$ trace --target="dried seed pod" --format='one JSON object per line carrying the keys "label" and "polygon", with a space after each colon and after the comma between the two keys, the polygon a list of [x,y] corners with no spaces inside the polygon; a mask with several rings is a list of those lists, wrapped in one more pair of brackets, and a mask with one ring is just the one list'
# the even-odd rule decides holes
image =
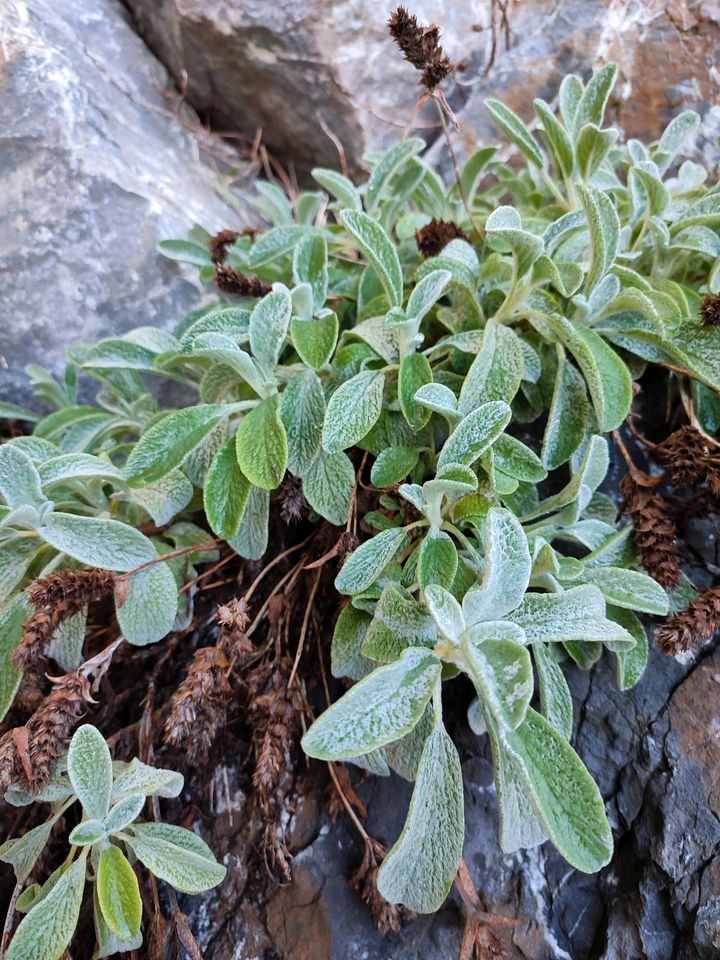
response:
{"label": "dried seed pod", "polygon": [[663,652],[669,655],[674,655],[688,650],[713,636],[720,627],[720,586],[713,586],[702,592],[682,610],[672,616],[656,630],[655,637]]}
{"label": "dried seed pod", "polygon": [[623,511],[632,518],[634,529],[634,541],[641,556],[644,567],[657,582],[666,589],[671,589],[679,584],[681,576],[680,558],[677,540],[677,530],[664,499],[655,491],[637,484],[628,473],[621,481],[620,488],[624,498]]}
{"label": "dried seed pod", "polygon": [[263,282],[257,277],[248,277],[230,267],[219,265],[214,276],[214,283],[221,291],[231,295],[246,297],[262,297],[271,291],[271,287]]}
{"label": "dried seed pod", "polygon": [[468,241],[468,237],[461,228],[451,221],[444,221],[440,219],[433,218],[429,223],[416,231],[416,243],[421,254],[425,257],[437,256],[453,239],[462,239]]}
{"label": "dried seed pod", "polygon": [[666,467],[673,481],[679,485],[692,486],[702,481],[708,469],[708,459],[713,455],[709,442],[698,430],[689,424],[685,424],[671,434],[657,446],[658,456]]}
{"label": "dried seed pod", "polygon": [[422,73],[419,83],[432,92],[439,83],[453,71],[454,67],[444,52],[440,43],[440,28],[434,24],[424,27],[420,26],[415,16],[402,6],[398,6],[388,20],[388,29],[391,36],[410,63]]}
{"label": "dried seed pod", "polygon": [[710,326],[716,326],[720,325],[720,294],[708,294],[703,300],[700,307],[700,317],[703,324]]}

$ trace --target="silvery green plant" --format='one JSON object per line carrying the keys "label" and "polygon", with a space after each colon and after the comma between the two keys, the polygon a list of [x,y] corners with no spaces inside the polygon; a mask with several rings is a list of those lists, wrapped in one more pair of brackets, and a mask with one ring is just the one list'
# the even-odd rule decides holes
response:
{"label": "silvery green plant", "polygon": [[[523,160],[520,167],[507,163],[495,146],[477,150],[449,188],[421,156],[423,141],[415,137],[367,157],[372,173],[359,187],[332,169],[313,170],[319,189],[289,199],[275,184],[258,184],[258,210],[271,226],[254,239],[243,235],[228,249],[227,268],[256,276],[272,289],[260,298],[210,304],[184,318],[173,334],[146,328],[73,349],[61,381],[36,366],[29,370],[38,398],[53,411],[43,418],[7,404],[0,414],[37,422],[32,436],[5,443],[7,464],[23,463],[20,484],[9,466],[1,473],[0,575],[7,599],[0,609],[0,652],[6,663],[22,633],[24,586],[55,564],[106,565],[139,577],[128,565],[199,540],[198,515],[243,558],[258,559],[267,549],[270,497],[289,474],[300,482],[313,516],[340,526],[347,522],[357,487],[352,448],[367,452],[379,506],[362,518],[376,533],[345,562],[335,585],[349,600],[339,617],[332,645],[332,671],[359,683],[310,729],[303,743],[312,756],[350,760],[383,775],[393,769],[417,783],[406,827],[379,874],[382,894],[421,912],[438,908],[453,878],[462,845],[462,799],[457,754],[443,726],[440,684],[464,673],[478,691],[468,719],[492,744],[501,814],[501,842],[507,851],[549,840],[580,870],[598,870],[611,856],[611,839],[598,790],[570,746],[572,703],[561,665],[568,659],[587,669],[608,649],[616,658],[620,687],[637,683],[647,661],[647,640],[636,613],[664,614],[669,598],[639,569],[628,528],[617,529],[615,505],[598,489],[609,463],[604,433],[620,426],[630,409],[633,382],[650,362],[668,366],[686,380],[699,423],[712,431],[720,420],[720,329],[700,324],[699,298],[720,292],[720,192],[699,165],[677,157],[698,129],[697,115],[683,112],[650,147],[602,127],[616,69],[608,64],[586,84],[569,76],[560,87],[558,112],[536,100],[537,136],[506,106],[491,100],[487,109]],[[196,227],[188,239],[163,242],[165,255],[196,265],[205,281],[215,274],[207,233]],[[415,237],[433,218],[452,219],[468,239],[455,238],[436,255],[422,259]],[[100,558],[77,547],[78,530],[92,523],[135,546],[132,561],[112,545]],[[138,591],[135,623],[154,622],[151,642],[170,629],[170,581],[166,574],[168,616],[159,623],[147,591]],[[183,390],[190,402],[161,410],[150,387],[159,381]],[[76,400],[81,376],[100,386],[94,405]],[[151,520],[161,532],[149,539],[134,528]],[[530,705],[536,673],[539,710]],[[63,475],[75,463],[90,473]],[[57,488],[46,479],[61,470]]]}
{"label": "silvery green plant", "polygon": [[83,817],[70,833],[67,857],[41,886],[35,882],[23,890],[15,907],[24,915],[5,955],[8,960],[59,960],[74,935],[87,883],[91,884],[98,957],[107,957],[141,948],[142,902],[134,864],[139,862],[153,874],[183,893],[198,894],[221,883],[227,870],[217,862],[210,848],[192,831],[165,823],[141,821],[140,816],[148,797],[178,797],[183,787],[183,776],[173,771],[151,767],[136,759],[129,763],[113,762],[106,741],[95,727],[85,724],[76,731],[50,782],[34,795],[12,786],[5,799],[16,807],[38,802],[49,804],[51,812],[47,820],[16,839],[10,839],[0,846],[0,859],[12,865],[18,882],[24,885],[48,843],[55,824],[79,801]]}

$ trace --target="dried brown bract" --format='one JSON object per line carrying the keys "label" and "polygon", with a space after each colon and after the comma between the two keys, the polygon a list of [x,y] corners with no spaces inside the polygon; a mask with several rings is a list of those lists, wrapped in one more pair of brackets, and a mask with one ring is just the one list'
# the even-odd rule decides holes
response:
{"label": "dried brown bract", "polygon": [[208,245],[212,262],[217,266],[221,266],[225,261],[227,257],[229,249],[235,241],[239,238],[240,234],[235,231],[226,229],[219,232],[209,239]]}
{"label": "dried brown bract", "polygon": [[281,505],[280,510],[283,521],[289,526],[298,523],[306,515],[308,505],[302,491],[302,482],[297,478],[288,476],[281,488],[279,497]]}
{"label": "dried brown bract", "polygon": [[451,221],[444,221],[440,219],[433,218],[428,224],[416,231],[416,241],[418,249],[424,257],[437,256],[453,239],[460,239],[468,241],[468,237],[461,228]]}
{"label": "dried brown bract", "polygon": [[234,598],[224,605],[218,606],[217,617],[220,628],[220,637],[218,642],[230,659],[242,659],[254,650],[252,642],[245,633],[249,620],[248,608],[245,600]]}
{"label": "dried brown bract", "polygon": [[271,287],[263,282],[257,277],[248,277],[230,267],[219,265],[216,270],[214,281],[215,285],[223,292],[231,295],[245,297],[262,297],[271,291]]}
{"label": "dried brown bract", "polygon": [[37,581],[27,590],[27,596],[36,610],[25,624],[23,640],[14,652],[13,658],[16,666],[24,670],[30,669],[42,659],[46,645],[51,641],[55,632],[63,622],[82,610],[87,604],[101,600],[112,594],[116,581],[115,574],[104,570],[81,570],[77,571],[59,571]]}
{"label": "dried brown bract", "polygon": [[389,903],[380,894],[377,888],[377,876],[380,864],[387,854],[387,850],[375,839],[366,840],[363,859],[360,865],[350,878],[350,886],[357,891],[370,908],[371,915],[380,933],[384,935],[398,932],[404,923],[411,919],[415,915],[402,905]]}
{"label": "dried brown bract", "polygon": [[680,560],[676,526],[662,497],[651,489],[639,486],[628,473],[621,481],[620,488],[624,498],[623,511],[632,518],[634,529],[634,541],[641,556],[644,567],[657,582],[666,589],[671,589],[679,584],[681,576]]}
{"label": "dried brown bract", "polygon": [[672,616],[656,630],[655,637],[663,652],[669,655],[674,655],[688,650],[711,637],[720,627],[720,586],[714,586],[702,592],[682,610]]}
{"label": "dried brown bract", "polygon": [[720,325],[720,294],[710,294],[705,297],[702,302],[700,308],[700,317],[703,324],[710,326],[716,326]]}
{"label": "dried brown bract", "polygon": [[667,468],[672,480],[679,485],[692,486],[702,481],[710,467],[711,471],[713,466],[710,460],[713,452],[707,439],[693,426],[685,424],[671,434],[656,447],[660,459]]}
{"label": "dried brown bract", "polygon": [[203,762],[208,759],[211,747],[218,732],[226,723],[228,705],[232,697],[232,688],[228,680],[229,662],[221,646],[199,648],[196,652],[186,676],[173,698],[164,729],[164,741],[170,745],[186,750],[188,758],[192,763]]}
{"label": "dried brown bract", "polygon": [[[0,740],[0,791],[4,792],[10,782],[20,782],[33,792],[41,789],[50,777],[75,721],[81,716],[87,703],[92,702],[90,682],[79,670],[54,680],[52,690],[24,727],[9,731]],[[26,734],[26,749],[19,750],[18,745],[22,742],[18,736],[18,729]]]}
{"label": "dried brown bract", "polygon": [[416,17],[402,6],[398,6],[388,21],[388,29],[391,36],[410,63],[422,73],[419,83],[431,91],[454,70],[453,65],[444,52],[440,43],[440,29],[435,23],[424,27],[419,24]]}

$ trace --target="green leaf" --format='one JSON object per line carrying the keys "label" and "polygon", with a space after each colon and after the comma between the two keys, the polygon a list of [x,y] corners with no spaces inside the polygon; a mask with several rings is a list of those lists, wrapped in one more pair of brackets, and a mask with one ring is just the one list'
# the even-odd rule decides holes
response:
{"label": "green leaf", "polygon": [[537,673],[542,713],[563,738],[569,741],[572,735],[573,719],[573,707],[571,694],[565,677],[549,645],[539,643],[534,645],[532,649]]}
{"label": "green leaf", "polygon": [[461,637],[465,630],[465,621],[462,609],[458,601],[448,590],[437,584],[431,584],[425,588],[425,598],[428,609],[436,624],[438,630],[447,640],[456,645],[460,643]]}
{"label": "green leaf", "polygon": [[573,130],[575,118],[582,96],[584,88],[581,79],[576,75],[572,74],[564,77],[560,85],[559,98],[560,109],[561,115],[568,129]]}
{"label": "green leaf", "polygon": [[362,210],[362,200],[360,194],[350,180],[346,177],[334,170],[317,167],[312,169],[311,175],[321,186],[336,198],[340,206],[344,208],[349,208],[360,211]]}
{"label": "green leaf", "polygon": [[499,637],[484,639],[480,645],[465,641],[463,647],[468,665],[468,671],[480,698],[492,713],[502,730],[517,728],[523,722],[533,691],[533,674],[529,652],[525,647],[509,639]]}
{"label": "green leaf", "polygon": [[178,796],[182,790],[184,779],[180,773],[170,770],[150,766],[135,758],[116,776],[111,796],[112,802],[116,803],[122,799],[132,795],[155,796],[166,798],[173,798]]}
{"label": "green leaf", "polygon": [[499,206],[487,218],[485,226],[487,237],[492,248],[502,250],[509,248],[512,252],[514,260],[514,276],[518,279],[523,278],[542,254],[544,249],[544,243],[543,239],[522,228],[522,223],[520,215],[514,207],[506,206]]}
{"label": "green leaf", "polygon": [[231,548],[244,558],[254,560],[258,559],[266,552],[268,541],[269,509],[270,497],[269,492],[252,486],[247,505],[237,536],[228,541]]}
{"label": "green leaf", "polygon": [[160,823],[134,824],[127,842],[138,859],[156,876],[182,892],[192,894],[200,893],[221,883],[226,874],[226,868],[218,863],[209,847],[200,838],[190,831],[177,826]]}
{"label": "green leaf", "polygon": [[583,579],[599,588],[607,602],[615,606],[661,616],[668,615],[668,598],[664,589],[651,577],[644,573],[611,566],[598,566],[590,568],[586,567],[583,573]]}
{"label": "green leaf", "polygon": [[[33,561],[42,544],[37,538],[19,537],[14,537],[5,540],[0,551],[0,608],[12,594],[21,582],[27,570]],[[0,718],[3,711],[0,706]],[[3,702],[0,694],[0,704]],[[3,643],[0,639],[0,648]],[[3,683],[0,679],[0,688]]]}
{"label": "green leaf", "polygon": [[48,821],[26,832],[20,837],[8,840],[0,846],[0,860],[13,866],[17,883],[24,883],[30,874],[48,842],[53,826],[53,821]]}
{"label": "green leaf", "polygon": [[40,465],[38,470],[43,488],[78,479],[107,479],[124,482],[124,478],[122,472],[110,462],[94,455],[79,453],[72,453],[51,458]]}
{"label": "green leaf", "polygon": [[513,753],[507,748],[491,715],[488,714],[487,729],[491,743],[500,822],[500,846],[505,853],[511,853],[519,849],[533,848],[548,839],[538,819],[526,788],[525,777],[519,762]]}
{"label": "green leaf", "polygon": [[524,482],[537,483],[547,478],[547,472],[543,466],[542,462],[532,449],[514,437],[504,433],[498,438],[492,449],[494,466],[506,475]]}
{"label": "green leaf", "polygon": [[398,396],[401,410],[407,422],[414,431],[419,431],[426,424],[430,417],[430,411],[417,403],[416,396],[417,392],[424,386],[432,383],[433,376],[429,361],[422,353],[411,353],[402,358],[398,375]]}
{"label": "green leaf", "polygon": [[289,226],[278,226],[262,234],[255,243],[248,259],[248,268],[254,270],[284,255],[294,248],[298,241],[303,237],[313,232],[313,228],[303,225],[293,225]]}
{"label": "green leaf", "polygon": [[547,470],[554,470],[568,461],[581,444],[586,432],[590,410],[584,380],[578,372],[565,358],[563,354],[559,359],[550,409],[543,439],[542,454],[542,462]]}
{"label": "green leaf", "polygon": [[435,270],[425,275],[416,285],[410,295],[405,312],[408,318],[413,318],[419,321],[427,314],[444,293],[451,279],[451,272],[444,270]]}
{"label": "green leaf", "polygon": [[142,811],[146,797],[141,793],[135,793],[127,796],[112,806],[104,821],[104,827],[108,835],[121,831],[135,821]]}
{"label": "green leaf", "polygon": [[157,246],[161,253],[170,259],[201,267],[211,265],[211,260],[209,250],[207,246],[193,241],[180,239],[161,240]]}
{"label": "green leaf", "polygon": [[377,877],[378,890],[385,899],[392,903],[401,903],[417,913],[430,913],[439,909],[449,893],[462,856],[464,833],[464,818],[462,773],[458,754],[440,719],[436,720],[422,752],[408,815],[400,836],[382,864]]}
{"label": "green leaf", "polygon": [[378,534],[358,547],[345,561],[335,580],[335,587],[341,594],[355,594],[362,593],[375,582],[406,541],[405,528],[392,528]]}
{"label": "green leaf", "polygon": [[29,505],[39,509],[49,503],[42,491],[39,473],[30,457],[15,446],[3,443],[0,447],[0,493],[9,507]]}
{"label": "green leaf", "polygon": [[208,471],[203,492],[203,501],[207,520],[212,530],[218,537],[228,540],[237,535],[247,504],[250,493],[251,485],[243,473],[238,462],[235,439],[231,438],[217,452]]}
{"label": "green leaf", "polygon": [[278,284],[278,288],[265,295],[255,306],[251,314],[249,330],[250,344],[253,355],[260,362],[267,374],[273,370],[278,361],[282,347],[288,332],[292,307],[291,297],[286,288]]}
{"label": "green leaf", "polygon": [[97,884],[95,884],[93,892],[93,907],[94,919],[97,942],[97,947],[94,959],[109,958],[121,953],[137,950],[142,946],[143,940],[141,932],[126,940],[121,940],[110,930],[103,916],[100,906],[98,897]]}
{"label": "green leaf", "polygon": [[578,870],[588,873],[596,872],[610,861],[613,849],[612,835],[606,818],[603,801],[598,789],[580,759],[572,748],[546,719],[529,707],[525,719],[517,730],[508,730],[505,736],[506,745],[513,753],[539,819],[549,838],[568,862]]}
{"label": "green leaf", "polygon": [[549,149],[558,174],[562,179],[568,179],[572,174],[574,166],[574,150],[571,138],[562,124],[554,115],[546,102],[537,98],[534,102],[535,112],[542,125],[543,137]]}
{"label": "green leaf", "polygon": [[630,610],[609,606],[607,610],[608,617],[617,622],[634,637],[636,644],[631,650],[617,652],[617,677],[618,687],[622,690],[627,690],[632,688],[637,684],[644,673],[649,657],[649,646],[646,630],[639,618]]}
{"label": "green leaf", "polygon": [[321,449],[322,432],[326,406],[322,385],[317,375],[311,370],[307,370],[303,373],[291,379],[283,392],[280,407],[280,416],[285,428],[288,445],[288,468],[295,476],[302,477],[314,462]]}
{"label": "green leaf", "polygon": [[37,532],[45,541],[58,550],[89,566],[118,571],[128,571],[154,558],[157,552],[151,541],[135,528],[117,521],[56,512],[48,515]]}
{"label": "green leaf", "polygon": [[385,377],[384,372],[364,370],[342,384],[331,397],[327,407],[322,440],[323,448],[330,453],[346,449],[353,446],[362,440],[379,418],[382,408],[383,392]]}
{"label": "green leaf", "polygon": [[578,190],[587,216],[590,235],[590,260],[585,285],[586,297],[613,265],[618,250],[620,227],[619,218],[611,199],[607,194],[590,186],[578,185]]}
{"label": "green leaf", "polygon": [[99,857],[97,880],[97,890],[99,903],[103,917],[111,931],[122,940],[127,940],[139,934],[142,917],[142,905],[137,878],[128,860],[118,847],[110,845],[102,850]]}
{"label": "green leaf", "polygon": [[354,466],[348,457],[344,452],[328,453],[321,449],[312,464],[303,476],[303,494],[312,508],[325,519],[337,526],[347,524],[356,479]]}
{"label": "green leaf", "polygon": [[355,239],[377,273],[385,291],[391,306],[401,306],[403,298],[403,281],[402,270],[397,251],[382,227],[366,214],[359,211],[345,210],[340,214],[341,220]]}
{"label": "green leaf", "polygon": [[347,677],[353,680],[360,680],[374,669],[375,663],[362,653],[362,645],[371,617],[364,611],[357,609],[349,602],[341,611],[335,626],[331,648],[331,673],[336,678]]}
{"label": "green leaf", "polygon": [[339,325],[336,313],[331,310],[322,310],[318,316],[313,318],[305,318],[291,317],[290,332],[292,342],[301,360],[314,369],[320,369],[328,363],[335,349],[338,337]]}
{"label": "green leaf", "polygon": [[141,486],[163,477],[182,463],[185,457],[201,443],[208,434],[228,416],[228,406],[213,404],[203,404],[176,411],[165,416],[141,436],[128,458],[126,469],[127,480],[133,486]]}
{"label": "green leaf", "polygon": [[312,289],[313,305],[313,313],[317,313],[324,306],[328,289],[327,242],[322,235],[304,237],[298,244],[295,249],[293,261],[293,278],[295,283],[309,283]]}
{"label": "green leaf", "polygon": [[118,623],[125,639],[134,646],[143,646],[157,642],[165,637],[173,628],[178,610],[178,588],[170,566],[166,563],[156,563],[129,575],[128,579],[117,582],[115,590],[115,607]]}
{"label": "green leaf", "polygon": [[629,411],[632,400],[632,380],[627,366],[614,351],[590,328],[577,324],[573,324],[560,315],[546,318],[548,323],[562,342],[573,355],[586,379],[600,427],[603,432],[614,430],[623,422]]}
{"label": "green leaf", "polygon": [[434,584],[449,590],[453,583],[458,566],[458,556],[456,547],[451,537],[443,531],[431,530],[423,540],[418,553],[417,578],[420,586],[424,589]]}
{"label": "green leaf", "polygon": [[69,843],[80,846],[90,846],[106,838],[106,831],[103,821],[98,819],[84,820],[73,829],[69,836]]}
{"label": "green leaf", "polygon": [[379,202],[389,189],[392,178],[410,159],[424,148],[425,144],[420,138],[410,137],[402,141],[383,153],[379,161],[374,167],[365,190],[365,201],[368,211],[372,212],[377,209]]}
{"label": "green leaf", "polygon": [[12,598],[0,607],[0,721],[3,719],[13,702],[22,678],[22,672],[13,664],[13,653],[24,637],[24,624],[31,612],[31,607],[24,593]]}
{"label": "green leaf", "polygon": [[507,509],[491,507],[487,514],[482,533],[482,543],[484,555],[483,576],[481,585],[468,591],[463,600],[463,613],[468,624],[478,623],[484,620],[501,619],[521,603],[529,582],[532,564],[526,535],[518,519]]}
{"label": "green leaf", "polygon": [[524,629],[529,643],[561,642],[604,643],[609,649],[624,650],[634,645],[634,638],[619,625],[605,617],[605,602],[599,589],[593,585],[586,584],[555,594],[527,593],[518,608],[513,611],[512,620]]}
{"label": "green leaf", "polygon": [[542,153],[530,132],[521,119],[508,107],[499,101],[490,99],[485,101],[485,106],[496,124],[503,132],[511,142],[515,144],[529,161],[539,169],[543,169],[544,163]]}
{"label": "green leaf", "polygon": [[416,404],[426,408],[431,411],[438,412],[450,420],[453,424],[461,418],[456,398],[454,394],[446,385],[438,383],[428,383],[418,389],[414,395],[414,400]]}
{"label": "green leaf", "polygon": [[67,756],[68,774],[74,790],[86,814],[91,818],[102,819],[108,812],[113,780],[112,763],[110,752],[102,734],[92,725],[84,724],[76,731],[71,740]]}
{"label": "green leaf", "polygon": [[191,502],[193,495],[193,485],[183,471],[179,469],[175,469],[162,478],[147,485],[131,489],[128,494],[131,501],[140,505],[150,516],[155,524],[159,527],[165,526]]}
{"label": "green leaf", "polygon": [[610,94],[614,86],[617,73],[617,64],[609,63],[593,74],[580,99],[575,117],[575,129],[578,130],[588,123],[592,123],[601,126],[604,118],[605,110]]}
{"label": "green leaf", "polygon": [[266,398],[243,418],[236,436],[236,451],[241,470],[250,483],[264,490],[275,490],[282,482],[288,463],[288,442],[285,430],[280,414],[280,397],[276,394]]}
{"label": "green leaf", "polygon": [[34,905],[23,919],[14,935],[6,954],[6,960],[59,960],[72,937],[78,921],[84,891],[86,866],[84,859],[79,859],[66,869],[48,893]]}
{"label": "green leaf", "polygon": [[510,328],[489,320],[485,328],[482,345],[465,378],[460,394],[459,409],[462,414],[466,415],[488,401],[502,400],[509,403],[517,392],[524,374],[525,364],[524,356],[520,342],[517,336]]}
{"label": "green leaf", "polygon": [[394,583],[389,583],[384,587],[376,606],[373,618],[367,629],[361,652],[376,661],[389,662],[397,659],[406,648],[424,646],[432,649],[436,641],[436,630],[434,621],[422,605],[404,588]]}
{"label": "green leaf", "polygon": [[416,465],[419,457],[419,451],[416,447],[400,446],[396,447],[390,447],[382,451],[376,459],[371,470],[371,483],[378,488],[390,487],[403,481]]}
{"label": "green leaf", "polygon": [[40,415],[26,408],[7,401],[0,401],[0,419],[5,420],[17,420],[30,423],[35,423],[42,419]]}
{"label": "green leaf", "polygon": [[398,660],[374,671],[367,677],[360,681],[316,720],[302,739],[302,745],[308,756],[328,760],[352,758],[379,748],[405,735],[415,726],[431,697],[440,676],[441,663],[427,648],[409,647],[403,651]]}
{"label": "green leaf", "polygon": [[595,124],[589,123],[582,127],[577,142],[577,160],[580,173],[584,180],[590,180],[600,167],[617,140],[618,131],[614,129],[602,131]]}
{"label": "green leaf", "polygon": [[489,449],[510,421],[511,415],[510,407],[503,401],[497,400],[482,404],[463,418],[445,443],[438,459],[438,468],[450,462],[470,466]]}

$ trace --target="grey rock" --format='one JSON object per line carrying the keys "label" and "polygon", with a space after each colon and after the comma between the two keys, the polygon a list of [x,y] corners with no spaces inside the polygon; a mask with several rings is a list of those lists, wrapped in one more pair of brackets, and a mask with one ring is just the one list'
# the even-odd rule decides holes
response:
{"label": "grey rock", "polygon": [[156,252],[159,239],[184,235],[195,221],[213,229],[237,223],[237,216],[219,196],[215,188],[216,172],[201,160],[198,141],[188,127],[199,123],[190,111],[175,119],[163,92],[168,84],[168,75],[133,30],[125,11],[116,0],[0,0],[0,90],[0,300],[3,304],[3,322],[0,331],[0,397],[25,401],[28,391],[23,369],[28,362],[39,362],[60,370],[67,343],[98,338],[144,324],[170,327],[199,302],[198,288],[186,273]]}

